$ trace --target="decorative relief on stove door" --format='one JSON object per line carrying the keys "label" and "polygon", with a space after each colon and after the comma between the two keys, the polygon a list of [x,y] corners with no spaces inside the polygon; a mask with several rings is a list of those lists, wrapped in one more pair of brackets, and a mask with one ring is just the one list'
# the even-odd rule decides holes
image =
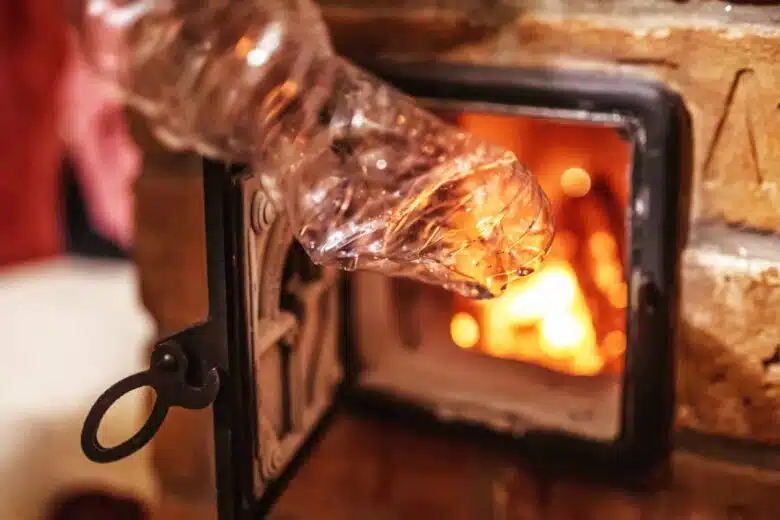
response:
{"label": "decorative relief on stove door", "polygon": [[268,482],[279,476],[332,403],[335,390],[343,375],[339,358],[337,270],[315,267],[293,238],[287,221],[276,213],[261,189],[258,178],[247,175],[241,182],[245,228],[244,234],[246,301],[249,342],[252,349],[255,379],[255,397],[257,418],[255,492],[259,497]]}

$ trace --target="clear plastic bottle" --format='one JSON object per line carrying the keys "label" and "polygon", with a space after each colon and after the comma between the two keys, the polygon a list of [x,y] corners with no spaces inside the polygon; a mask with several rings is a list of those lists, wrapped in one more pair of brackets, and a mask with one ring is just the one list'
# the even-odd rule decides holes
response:
{"label": "clear plastic bottle", "polygon": [[318,9],[308,0],[88,0],[82,32],[96,66],[122,90],[128,101],[148,117],[158,137],[173,148],[190,148],[213,158],[252,165],[273,202],[287,214],[297,238],[315,263],[336,265],[347,270],[363,269],[422,280],[477,299],[500,295],[511,281],[533,271],[549,249],[554,234],[547,199],[533,177],[511,152],[447,125],[380,80],[334,54]]}

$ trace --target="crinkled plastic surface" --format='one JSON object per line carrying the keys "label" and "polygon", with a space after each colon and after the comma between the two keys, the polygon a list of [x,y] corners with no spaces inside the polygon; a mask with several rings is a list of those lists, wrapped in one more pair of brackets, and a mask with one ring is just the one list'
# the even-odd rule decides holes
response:
{"label": "crinkled plastic surface", "polygon": [[336,265],[347,270],[363,269],[422,280],[474,298],[496,297],[514,280],[533,271],[548,251],[554,234],[547,199],[534,179],[511,152],[447,125],[383,82],[333,54],[317,8],[305,1],[247,2],[176,0],[89,0],[85,38],[112,38],[114,51],[93,56],[98,67],[116,80],[131,102],[148,116],[159,136],[171,147],[188,148],[228,161],[251,164],[272,200],[287,214],[297,238],[315,263]]}

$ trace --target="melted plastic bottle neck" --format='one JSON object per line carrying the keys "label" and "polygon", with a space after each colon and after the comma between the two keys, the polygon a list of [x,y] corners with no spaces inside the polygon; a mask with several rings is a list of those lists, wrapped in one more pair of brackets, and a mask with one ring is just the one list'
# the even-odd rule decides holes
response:
{"label": "melted plastic bottle neck", "polygon": [[298,240],[316,263],[337,265],[344,269],[367,269],[440,285],[474,298],[500,295],[510,282],[534,269],[548,251],[553,233],[547,199],[532,176],[511,152],[449,126],[385,83],[332,53],[319,12],[308,0],[276,0],[263,3],[252,2],[177,0],[90,0],[85,35],[95,51],[95,62],[128,96],[129,101],[144,113],[155,133],[172,149],[194,149],[202,154],[230,162],[251,164],[269,195],[289,219]]}
{"label": "melted plastic bottle neck", "polygon": [[365,269],[414,278],[443,286],[473,298],[488,298],[501,294],[510,283],[533,272],[549,250],[553,232],[547,199],[534,179],[512,153],[440,121],[409,98],[363,70],[340,58],[324,58],[313,66],[305,93],[317,92],[323,97],[296,100],[286,106],[295,108],[263,131],[264,145],[258,148],[257,169],[269,194],[288,212],[294,232],[316,263],[334,264],[348,270]]}

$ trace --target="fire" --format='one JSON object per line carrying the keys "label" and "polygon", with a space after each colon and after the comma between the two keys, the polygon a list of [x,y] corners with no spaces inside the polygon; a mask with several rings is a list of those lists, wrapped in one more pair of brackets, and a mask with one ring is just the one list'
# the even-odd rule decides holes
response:
{"label": "fire", "polygon": [[607,259],[613,256],[617,253],[617,245],[614,237],[605,231],[597,231],[589,237],[588,242],[589,252],[594,258]]}
{"label": "fire", "polygon": [[610,286],[607,290],[607,297],[612,306],[618,309],[625,309],[627,306],[628,294],[627,285],[624,283],[617,283]]}
{"label": "fire", "polygon": [[[607,371],[621,370],[626,344],[624,322],[628,299],[620,242],[623,225],[616,208],[625,207],[630,148],[612,128],[570,125],[535,119],[467,114],[459,118],[460,125],[467,130],[512,149],[536,176],[548,196],[555,211],[557,234],[550,256],[536,273],[509,286],[503,296],[492,300],[472,301],[456,296],[450,330],[452,340],[460,348],[477,350],[495,357],[519,360],[569,374],[592,375]],[[486,225],[476,213],[458,224],[477,236]],[[458,267],[464,274],[478,275],[482,264],[469,258],[458,258]]]}
{"label": "fire", "polygon": [[591,188],[591,178],[589,173],[582,168],[577,167],[573,167],[564,171],[561,177],[561,187],[565,195],[572,197],[582,197],[588,194]]}
{"label": "fire", "polygon": [[604,362],[598,349],[592,317],[571,265],[562,260],[550,260],[533,276],[510,287],[505,295],[499,298],[482,302],[463,302],[471,307],[476,317],[464,312],[457,313],[451,321],[451,334],[454,342],[463,348],[471,348],[479,342],[482,350],[493,356],[533,362],[550,368],[578,374],[588,375],[598,373],[603,368]]}
{"label": "fire", "polygon": [[525,283],[510,289],[511,298],[508,299],[508,321],[517,325],[531,325],[546,317],[571,308],[576,298],[576,280],[568,266],[560,265],[549,265]]}
{"label": "fire", "polygon": [[566,358],[576,356],[581,347],[586,344],[588,333],[587,322],[573,312],[563,312],[543,317],[541,321],[540,328],[542,339],[542,348],[548,356],[555,358]]}
{"label": "fire", "polygon": [[474,347],[479,341],[480,337],[479,326],[475,318],[464,311],[453,316],[451,323],[451,336],[453,340],[458,347],[466,349]]}

